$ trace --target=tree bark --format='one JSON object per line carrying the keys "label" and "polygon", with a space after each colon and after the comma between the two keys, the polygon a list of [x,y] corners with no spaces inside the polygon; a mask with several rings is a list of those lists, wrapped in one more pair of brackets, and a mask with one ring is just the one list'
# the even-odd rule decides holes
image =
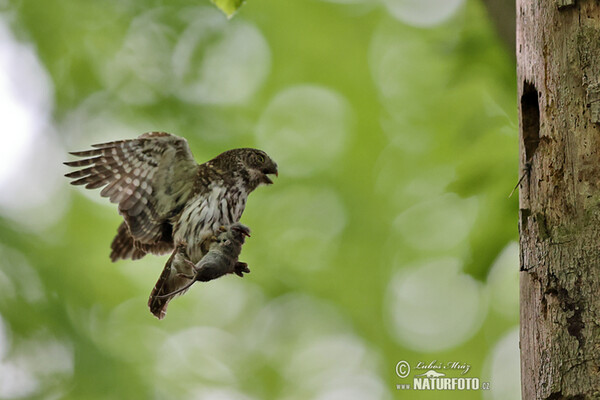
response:
{"label": "tree bark", "polygon": [[518,89],[520,100],[520,156],[521,172],[525,175],[520,187],[519,229],[520,233],[521,359],[522,399],[600,399],[600,89],[600,3],[596,0],[517,0],[517,55]]}

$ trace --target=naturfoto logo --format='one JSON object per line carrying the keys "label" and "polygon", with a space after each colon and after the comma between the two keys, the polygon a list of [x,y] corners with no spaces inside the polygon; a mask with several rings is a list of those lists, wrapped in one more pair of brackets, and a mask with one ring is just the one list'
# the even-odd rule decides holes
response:
{"label": "naturfoto logo", "polygon": [[[470,364],[455,361],[445,362],[439,362],[435,360],[428,362],[418,361],[412,368],[409,362],[402,360],[396,364],[396,373],[399,378],[408,378],[412,369],[416,373],[412,379],[412,384],[408,383],[396,384],[398,390],[488,390],[490,386],[489,382],[480,382],[479,377],[464,377],[471,369]],[[447,376],[447,374],[454,375],[458,374],[460,376]]]}

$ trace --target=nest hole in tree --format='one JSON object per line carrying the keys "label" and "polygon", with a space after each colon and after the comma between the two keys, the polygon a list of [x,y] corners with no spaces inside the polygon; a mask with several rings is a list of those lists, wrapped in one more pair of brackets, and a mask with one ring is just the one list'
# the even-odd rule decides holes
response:
{"label": "nest hole in tree", "polygon": [[523,134],[523,138],[525,150],[526,162],[530,162],[539,144],[540,115],[539,106],[539,93],[536,88],[532,83],[525,81],[523,85],[523,89],[520,100],[521,112],[521,123]]}

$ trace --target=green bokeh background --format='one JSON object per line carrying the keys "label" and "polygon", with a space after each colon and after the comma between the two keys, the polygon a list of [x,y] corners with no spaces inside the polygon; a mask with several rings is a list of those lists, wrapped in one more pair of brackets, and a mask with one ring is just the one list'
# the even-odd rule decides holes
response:
{"label": "green bokeh background", "polygon": [[[517,198],[507,198],[517,180],[518,133],[514,57],[501,43],[480,1],[468,0],[441,22],[424,27],[396,19],[382,1],[249,0],[230,21],[208,1],[17,0],[0,2],[2,22],[13,32],[3,38],[29,48],[50,78],[47,88],[49,124],[38,132],[53,146],[26,149],[19,161],[43,165],[36,179],[55,181],[48,192],[35,191],[27,174],[15,166],[6,173],[22,183],[17,192],[0,179],[0,190],[11,197],[28,196],[44,199],[33,206],[0,203],[0,393],[0,398],[131,399],[503,399],[518,398],[518,321]],[[231,147],[262,147],[279,163],[280,175],[275,184],[252,193],[241,221],[253,229],[241,256],[253,272],[242,279],[232,276],[200,285],[171,303],[166,319],[158,322],[148,311],[145,301],[168,257],[149,256],[139,261],[109,262],[109,246],[120,220],[114,204],[56,177],[69,171],[57,161],[68,161],[67,151],[80,150],[96,142],[133,137],[150,130],[163,130],[186,138],[200,163]],[[490,383],[491,391],[398,391],[395,385],[413,382],[396,376],[395,367],[400,360],[469,363],[468,375]],[[206,67],[207,95],[187,91]],[[193,47],[188,58],[173,55],[186,36]],[[38,223],[38,215],[55,215],[48,223]],[[3,140],[17,133],[5,128]]]}

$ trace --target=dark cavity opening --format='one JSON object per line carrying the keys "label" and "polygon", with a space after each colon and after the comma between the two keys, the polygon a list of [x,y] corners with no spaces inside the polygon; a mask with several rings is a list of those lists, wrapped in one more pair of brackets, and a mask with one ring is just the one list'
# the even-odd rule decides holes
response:
{"label": "dark cavity opening", "polygon": [[539,142],[540,117],[539,106],[539,94],[535,86],[529,82],[525,81],[523,87],[520,103],[521,109],[521,123],[525,150],[526,162],[530,161],[538,146]]}

